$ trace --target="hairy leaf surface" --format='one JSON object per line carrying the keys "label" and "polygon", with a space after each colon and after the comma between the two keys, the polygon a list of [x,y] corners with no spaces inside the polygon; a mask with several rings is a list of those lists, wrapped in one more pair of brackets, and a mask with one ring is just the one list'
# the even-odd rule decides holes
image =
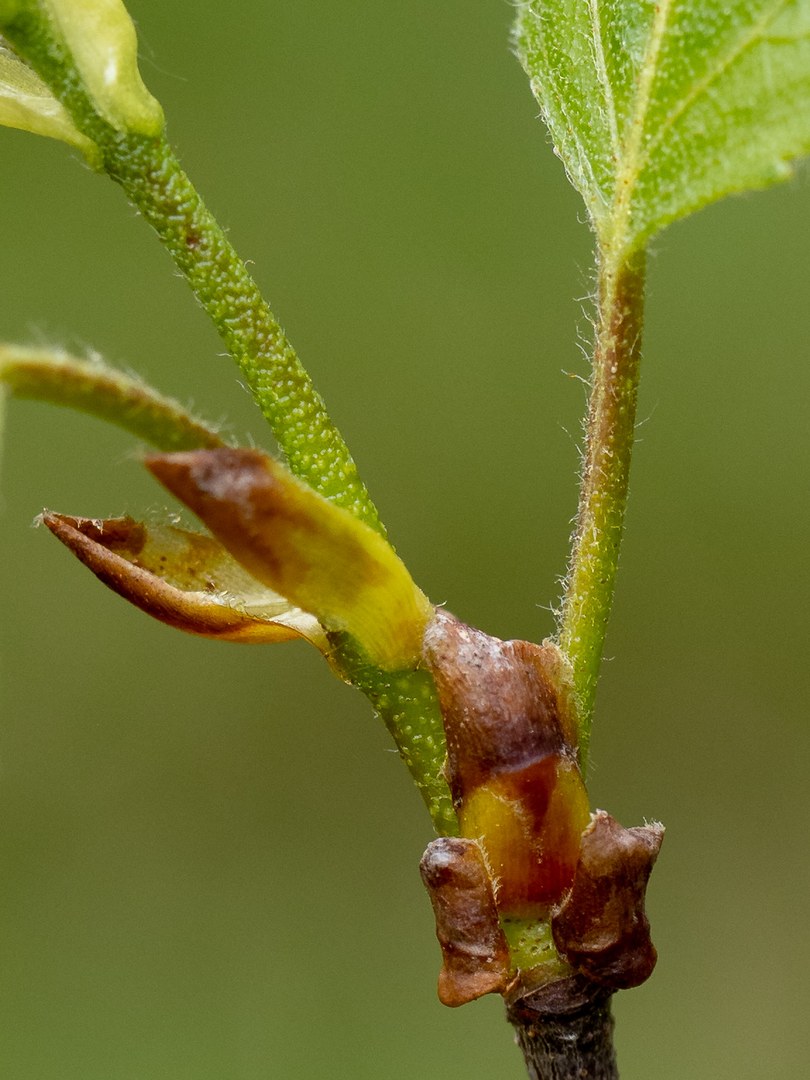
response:
{"label": "hairy leaf surface", "polygon": [[667,224],[727,194],[765,186],[790,176],[792,161],[810,152],[810,0],[535,0],[520,5],[515,33],[516,47],[568,175],[585,200],[600,241],[630,252]]}

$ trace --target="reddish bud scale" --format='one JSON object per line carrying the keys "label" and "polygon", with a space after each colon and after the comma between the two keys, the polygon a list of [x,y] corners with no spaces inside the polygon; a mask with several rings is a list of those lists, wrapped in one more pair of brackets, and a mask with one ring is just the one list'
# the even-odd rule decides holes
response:
{"label": "reddish bud scale", "polygon": [[288,600],[291,604],[315,616],[327,631],[348,634],[360,647],[373,665],[391,672],[414,668],[419,659],[423,634],[433,608],[415,584],[401,560],[383,537],[347,510],[322,497],[279,462],[258,450],[222,448],[147,456],[144,463],[162,484],[196,513],[231,556],[256,580]]}
{"label": "reddish bud scale", "polygon": [[657,954],[650,937],[650,926],[645,911],[645,895],[648,881],[664,837],[664,827],[659,823],[625,829],[606,812],[599,810],[594,813],[582,837],[581,853],[572,887],[552,918],[552,932],[557,948],[570,964],[593,981],[613,989],[625,989],[640,985],[649,977],[655,966]]}
{"label": "reddish bud scale", "polygon": [[496,885],[496,900],[500,915],[544,917],[571,885],[579,856],[581,834],[589,819],[587,794],[577,765],[574,728],[560,685],[560,660],[555,647],[501,641],[463,624],[447,613],[439,610],[425,637],[426,656],[438,688],[448,745],[447,775],[463,835],[479,842]]}
{"label": "reddish bud scale", "polygon": [[508,945],[500,926],[491,879],[480,848],[474,841],[458,837],[441,837],[431,843],[423,855],[420,870],[434,910],[437,937],[442,950],[443,964],[438,987],[439,997],[443,1004],[454,1007],[491,992],[504,991],[509,981],[510,958]]}

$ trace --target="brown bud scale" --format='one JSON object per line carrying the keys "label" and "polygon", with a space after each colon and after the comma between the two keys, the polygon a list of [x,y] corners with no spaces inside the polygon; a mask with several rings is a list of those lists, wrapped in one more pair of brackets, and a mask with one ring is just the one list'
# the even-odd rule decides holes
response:
{"label": "brown bud scale", "polygon": [[571,890],[552,917],[552,930],[556,947],[571,966],[592,980],[612,989],[624,989],[639,985],[651,975],[657,959],[644,906],[646,887],[663,840],[664,828],[661,824],[625,829],[605,811],[596,811],[582,837],[581,853]]}
{"label": "brown bud scale", "polygon": [[509,949],[500,925],[490,876],[480,849],[473,840],[443,837],[432,842],[425,851],[419,868],[431,900],[436,922],[436,932],[442,952],[443,964],[439,979],[438,994],[443,1004],[455,1007],[488,993],[502,991],[509,981]]}

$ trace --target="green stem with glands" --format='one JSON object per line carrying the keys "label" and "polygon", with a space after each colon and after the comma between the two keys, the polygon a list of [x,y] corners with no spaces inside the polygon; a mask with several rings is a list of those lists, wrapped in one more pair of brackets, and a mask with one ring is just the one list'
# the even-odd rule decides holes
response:
{"label": "green stem with glands", "polygon": [[344,441],[328,415],[323,402],[285,334],[247,270],[164,140],[128,139],[125,148],[105,147],[105,169],[150,223],[206,311],[243,374],[293,472],[321,494],[354,513],[357,517],[384,534],[384,529]]}
{"label": "green stem with glands", "polygon": [[100,115],[89,95],[74,61],[41,11],[26,7],[17,12],[4,29],[5,38],[36,71],[65,106],[79,130],[96,145],[103,170],[121,186],[130,200],[151,224],[218,331],[264,415],[291,470],[324,497],[349,510],[384,535],[377,511],[359,475],[349,450],[291,344],[248,271],[180,165],[165,137],[116,129]]}

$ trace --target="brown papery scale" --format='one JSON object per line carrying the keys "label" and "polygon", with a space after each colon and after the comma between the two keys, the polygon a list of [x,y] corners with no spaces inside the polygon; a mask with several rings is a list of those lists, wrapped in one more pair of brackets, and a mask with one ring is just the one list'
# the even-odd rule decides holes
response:
{"label": "brown papery scale", "polygon": [[426,850],[420,864],[420,871],[434,910],[437,937],[442,951],[443,965],[439,978],[438,995],[443,1004],[454,1008],[488,993],[504,991],[509,979],[510,957],[508,945],[500,926],[491,879],[481,851],[475,841],[456,837],[442,837],[432,842]]}
{"label": "brown papery scale", "polygon": [[445,611],[438,611],[425,636],[425,657],[437,685],[447,740],[447,777],[463,836],[479,841],[496,886],[495,896],[500,915],[543,918],[571,885],[579,854],[580,836],[589,819],[587,796],[577,763],[574,721],[567,700],[562,660],[556,646],[499,640],[470,627]]}
{"label": "brown papery scale", "polygon": [[657,958],[644,905],[647,882],[663,841],[664,829],[660,824],[625,829],[606,812],[596,811],[582,837],[581,852],[571,890],[552,917],[552,933],[559,952],[574,968],[593,981],[613,990],[630,988],[641,984],[651,975]]}

